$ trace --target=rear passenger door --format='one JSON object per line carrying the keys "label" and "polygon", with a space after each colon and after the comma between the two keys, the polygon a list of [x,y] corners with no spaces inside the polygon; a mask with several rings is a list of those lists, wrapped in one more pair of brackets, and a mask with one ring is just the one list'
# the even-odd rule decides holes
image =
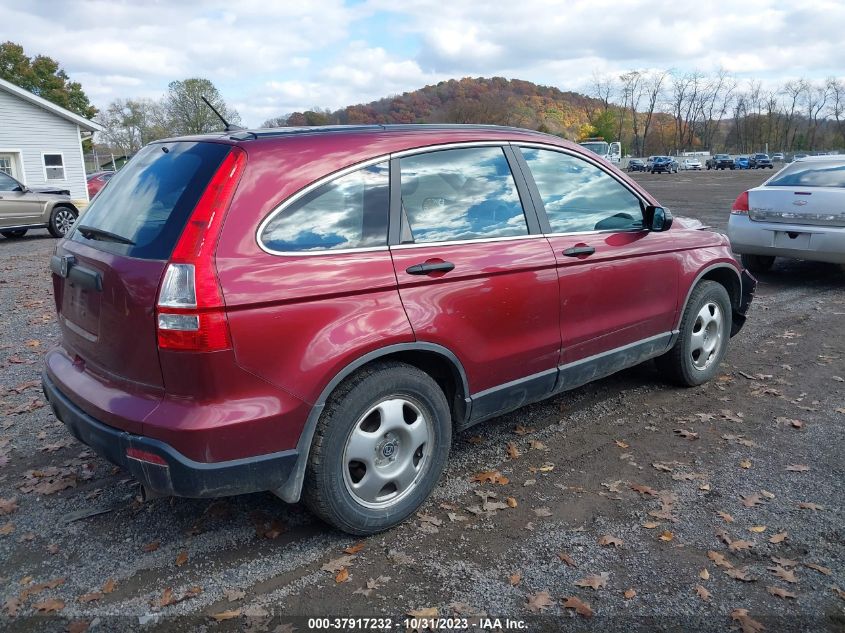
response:
{"label": "rear passenger door", "polygon": [[536,205],[542,210],[540,220],[555,254],[559,274],[562,350],[562,364],[566,365],[601,354],[616,353],[621,356],[634,352],[623,349],[653,338],[656,346],[668,341],[676,314],[679,261],[671,232],[654,233],[643,229],[644,203],[635,192],[600,166],[574,153],[556,149],[525,146],[519,150]]}
{"label": "rear passenger door", "polygon": [[391,190],[400,189],[392,204],[400,223],[391,249],[400,295],[417,340],[440,344],[455,353],[464,366],[473,400],[473,421],[549,394],[554,387],[560,346],[558,286],[554,255],[542,234],[522,180],[522,199],[511,167],[517,165],[509,147],[490,145],[411,153],[393,160]]}

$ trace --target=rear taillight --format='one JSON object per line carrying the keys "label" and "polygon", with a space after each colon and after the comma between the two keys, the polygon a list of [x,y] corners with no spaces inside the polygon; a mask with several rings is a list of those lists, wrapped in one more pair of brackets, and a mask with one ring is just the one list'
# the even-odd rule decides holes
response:
{"label": "rear taillight", "polygon": [[749,198],[748,191],[745,191],[738,196],[734,202],[731,209],[731,214],[747,214],[749,211]]}
{"label": "rear taillight", "polygon": [[188,351],[215,351],[231,348],[231,343],[223,299],[214,264],[214,252],[224,218],[232,199],[246,162],[246,153],[234,147],[223,161],[198,202],[174,250],[161,284],[157,306],[158,347],[165,349]]}

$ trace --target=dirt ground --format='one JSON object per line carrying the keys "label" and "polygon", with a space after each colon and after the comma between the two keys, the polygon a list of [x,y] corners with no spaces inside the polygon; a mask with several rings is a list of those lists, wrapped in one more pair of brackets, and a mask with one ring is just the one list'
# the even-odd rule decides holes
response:
{"label": "dirt ground", "polygon": [[[288,506],[267,493],[213,501],[158,499],[139,504],[135,482],[73,440],[44,405],[38,384],[42,353],[58,340],[46,261],[56,242],[40,230],[20,240],[0,241],[0,628],[27,631],[166,631],[308,631],[339,623],[344,628],[405,630],[408,614],[458,618],[444,624],[484,631],[500,630],[691,631],[845,631],[845,430],[845,273],[837,266],[782,261],[763,276],[745,329],[732,341],[720,375],[709,384],[695,389],[677,389],[661,381],[650,363],[483,424],[456,436],[449,467],[438,489],[417,517],[392,531],[359,541],[324,526],[300,506]],[[721,231],[725,228],[731,201],[743,190],[760,182],[769,172],[683,172],[677,175],[636,175],[674,214],[696,217]],[[309,622],[307,617],[389,618],[388,622]]]}

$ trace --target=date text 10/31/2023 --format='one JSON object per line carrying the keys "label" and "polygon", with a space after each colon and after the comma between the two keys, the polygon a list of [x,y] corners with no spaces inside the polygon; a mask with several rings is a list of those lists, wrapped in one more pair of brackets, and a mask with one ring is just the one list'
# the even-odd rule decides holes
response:
{"label": "date text 10/31/2023", "polygon": [[367,631],[390,630],[397,628],[408,630],[465,630],[469,629],[487,631],[516,630],[528,630],[528,625],[524,620],[507,618],[484,617],[468,618],[412,617],[394,622],[391,618],[308,618],[308,630],[335,630],[352,631],[356,630]]}

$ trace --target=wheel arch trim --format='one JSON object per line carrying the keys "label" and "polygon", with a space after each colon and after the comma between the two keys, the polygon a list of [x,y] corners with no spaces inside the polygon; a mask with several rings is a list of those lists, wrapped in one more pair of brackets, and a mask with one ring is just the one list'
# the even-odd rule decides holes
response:
{"label": "wheel arch trim", "polygon": [[369,363],[391,355],[403,352],[427,352],[439,355],[452,365],[461,380],[466,408],[466,416],[469,417],[471,405],[468,382],[464,368],[457,356],[446,347],[433,343],[419,341],[415,342],[395,344],[373,350],[359,357],[348,364],[335,375],[323,389],[313,406],[302,430],[296,449],[298,455],[297,460],[287,481],[283,485],[271,491],[288,503],[295,503],[299,501],[304,480],[305,471],[317,423],[329,396],[340,383],[358,369]]}
{"label": "wheel arch trim", "polygon": [[[687,290],[686,296],[679,312],[675,326],[675,330],[679,329],[693,291],[700,281],[702,281],[706,275],[716,270],[723,269],[729,269],[736,277],[737,285],[739,290],[736,297],[731,297],[731,305],[734,312],[741,301],[742,293],[742,279],[741,274],[737,269],[737,267],[726,262],[722,262],[707,266],[698,272]],[[737,306],[734,306],[734,300],[737,300]]]}

